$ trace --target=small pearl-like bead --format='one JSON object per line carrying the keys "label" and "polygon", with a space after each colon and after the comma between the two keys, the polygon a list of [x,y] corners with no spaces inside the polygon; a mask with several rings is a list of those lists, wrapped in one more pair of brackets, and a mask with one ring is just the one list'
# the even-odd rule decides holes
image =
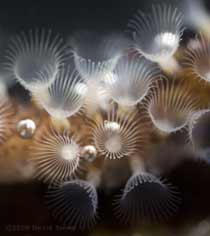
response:
{"label": "small pearl-like bead", "polygon": [[26,119],[19,121],[17,125],[17,131],[22,138],[27,139],[31,138],[33,135],[36,129],[36,125],[34,121],[30,119]]}

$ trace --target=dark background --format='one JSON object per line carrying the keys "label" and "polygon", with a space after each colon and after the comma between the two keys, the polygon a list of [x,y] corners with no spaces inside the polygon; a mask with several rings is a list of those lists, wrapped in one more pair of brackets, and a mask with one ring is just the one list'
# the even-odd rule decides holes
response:
{"label": "dark background", "polygon": [[[70,0],[66,1],[52,0],[33,1],[29,0],[19,1],[9,1],[0,1],[0,25],[7,31],[18,30],[33,27],[44,27],[46,26],[59,29],[60,32],[66,33],[83,28],[87,29],[111,29],[116,30],[114,29],[124,30],[128,21],[137,10],[151,7],[151,3],[158,2],[163,2],[160,0],[112,0],[114,1],[108,0],[104,1],[100,0]],[[169,2],[176,4],[182,0],[173,0]]]}

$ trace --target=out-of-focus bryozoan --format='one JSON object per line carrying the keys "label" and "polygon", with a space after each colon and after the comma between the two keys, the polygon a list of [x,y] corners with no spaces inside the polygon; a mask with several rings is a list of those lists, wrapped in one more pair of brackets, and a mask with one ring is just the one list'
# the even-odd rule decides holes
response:
{"label": "out-of-focus bryozoan", "polygon": [[80,147],[78,143],[74,139],[67,131],[60,132],[50,126],[50,128],[44,127],[44,130],[40,129],[38,133],[34,137],[34,141],[30,149],[30,158],[35,167],[35,177],[45,182],[51,183],[52,182],[65,180],[70,178],[74,174],[77,169],[79,165],[80,159]]}
{"label": "out-of-focus bryozoan", "polygon": [[209,27],[210,23],[210,17],[209,12],[205,5],[205,0],[182,0],[184,1],[180,1],[180,7],[182,10],[183,11],[184,23],[187,27],[194,30],[195,31],[202,31],[205,35],[209,35],[210,31]]}
{"label": "out-of-focus bryozoan", "polygon": [[5,62],[5,66],[24,87],[29,90],[36,88],[41,88],[44,86],[48,86],[54,79],[60,67],[65,60],[65,44],[62,39],[58,34],[54,34],[51,30],[35,29],[36,30],[31,30],[27,33],[23,32],[13,38],[10,42],[7,50],[6,51],[6,56],[7,62]]}
{"label": "out-of-focus bryozoan", "polygon": [[98,196],[95,188],[92,184],[87,181],[81,180],[74,180],[58,184],[50,186],[46,195],[46,202],[54,218],[60,222],[63,226],[69,227],[73,230],[83,230],[87,229],[91,227],[95,224],[97,216]]}
{"label": "out-of-focus bryozoan", "polygon": [[12,133],[13,128],[14,124],[14,119],[15,113],[14,108],[12,104],[9,100],[9,99],[0,95],[0,143],[4,143],[6,140]]}
{"label": "out-of-focus bryozoan", "polygon": [[147,58],[152,61],[160,63],[169,60],[174,54],[178,50],[180,40],[184,30],[182,22],[182,16],[176,7],[169,5],[161,4],[152,5],[152,12],[147,15],[140,11],[129,21],[128,28],[132,35],[134,42],[134,46],[136,50],[137,50]]}
{"label": "out-of-focus bryozoan", "polygon": [[150,128],[149,123],[146,117],[142,114],[138,114],[138,112],[119,112],[115,110],[117,109],[113,109],[107,113],[107,117],[99,121],[95,121],[92,127],[92,139],[95,146],[97,150],[99,155],[103,156],[109,159],[121,159],[119,158],[130,156],[137,152],[141,152],[144,151],[148,143],[149,138]]}
{"label": "out-of-focus bryozoan", "polygon": [[87,86],[84,79],[80,75],[75,69],[69,66],[63,66],[57,74],[55,80],[47,87],[32,90],[32,94],[36,102],[42,106],[51,116],[55,118],[62,119],[69,117],[77,113],[83,105],[84,103],[85,96],[87,92]]}
{"label": "out-of-focus bryozoan", "polygon": [[210,145],[210,137],[209,133],[210,127],[210,110],[208,109],[204,109],[193,113],[189,122],[189,138],[195,150],[202,150],[209,149]]}
{"label": "out-of-focus bryozoan", "polygon": [[116,102],[122,106],[133,106],[142,101],[144,97],[148,94],[149,89],[151,88],[154,81],[159,78],[160,74],[160,70],[156,65],[149,61],[144,58],[144,57],[136,55],[131,55],[127,54],[129,55],[125,55],[119,59],[117,64],[113,71],[106,76],[105,80],[107,91],[115,102]]}
{"label": "out-of-focus bryozoan", "polygon": [[200,109],[202,105],[200,99],[197,95],[193,90],[188,81],[180,80],[170,80],[165,78],[156,82],[156,84],[148,97],[147,104],[148,113],[155,127],[160,130],[166,133],[170,133],[175,132],[181,129],[186,126],[192,113]]}
{"label": "out-of-focus bryozoan", "polygon": [[161,180],[151,174],[144,172],[132,175],[126,184],[122,194],[119,198],[115,200],[114,205],[114,209],[116,217],[123,223],[130,224],[134,224],[148,222],[157,222],[166,221],[178,211],[181,199],[177,190],[170,184],[163,180]]}
{"label": "out-of-focus bryozoan", "polygon": [[115,33],[110,34],[85,31],[81,31],[74,34],[71,38],[69,43],[72,49],[74,59],[77,70],[81,73],[82,77],[89,80],[101,80],[108,73],[113,70],[118,60],[125,50],[128,48],[129,42],[127,38],[126,39],[124,35]]}
{"label": "out-of-focus bryozoan", "polygon": [[97,157],[97,152],[96,148],[92,145],[87,145],[83,147],[81,151],[81,157],[85,160],[89,162],[93,162]]}
{"label": "out-of-focus bryozoan", "polygon": [[193,77],[204,80],[205,81],[210,82],[210,59],[209,61],[210,55],[210,36],[205,36],[204,34],[200,34],[196,39],[194,43],[195,46],[193,48],[192,46],[187,48],[184,63],[186,67],[188,73]]}

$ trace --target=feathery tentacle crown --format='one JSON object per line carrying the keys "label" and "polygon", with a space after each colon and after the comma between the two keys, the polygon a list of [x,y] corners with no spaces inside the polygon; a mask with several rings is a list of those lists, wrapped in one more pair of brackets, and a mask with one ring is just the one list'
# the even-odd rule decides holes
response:
{"label": "feathery tentacle crown", "polygon": [[155,127],[162,131],[166,133],[170,133],[175,132],[181,129],[186,126],[189,120],[190,116],[194,111],[199,110],[201,106],[200,101],[198,97],[196,97],[188,83],[182,80],[178,81],[174,80],[170,81],[167,79],[162,79],[164,80],[157,81],[157,85],[153,89],[148,100],[148,112],[151,119]]}
{"label": "feathery tentacle crown", "polygon": [[124,223],[130,223],[135,224],[139,222],[155,222],[166,221],[170,217],[174,215],[177,211],[180,203],[180,198],[178,193],[172,185],[167,183],[148,173],[142,173],[134,174],[127,182],[122,194],[120,198],[114,203],[115,207],[115,213],[116,217],[120,219]]}
{"label": "feathery tentacle crown", "polygon": [[124,50],[128,47],[128,41],[123,35],[117,34],[112,34],[108,36],[106,35],[88,32],[86,31],[82,31],[75,34],[70,41],[70,45],[72,49],[73,54],[75,63],[77,69],[81,74],[83,78],[90,80],[101,80],[108,72],[112,71],[116,64],[118,59],[122,54]]}
{"label": "feathery tentacle crown", "polygon": [[154,81],[154,80],[158,78],[160,71],[156,65],[140,56],[136,55],[125,55],[119,59],[117,64],[112,73],[107,74],[105,79],[105,83],[107,88],[107,91],[110,95],[114,101],[123,106],[133,106],[142,101],[142,99],[146,96]]}
{"label": "feathery tentacle crown", "polygon": [[210,55],[210,36],[205,36],[201,33],[196,39],[195,43],[196,47],[189,47],[186,51],[186,55],[184,63],[189,74],[194,77],[200,79],[210,82],[210,59],[209,61]]}
{"label": "feathery tentacle crown", "polygon": [[95,124],[92,131],[92,136],[94,144],[99,154],[106,158],[113,159],[119,159],[123,157],[130,156],[139,150],[140,153],[147,143],[148,139],[149,132],[148,125],[147,121],[145,117],[140,115],[135,112],[120,113],[113,109],[107,113],[107,117],[108,118],[96,123]]}
{"label": "feathery tentacle crown", "polygon": [[94,225],[97,217],[97,213],[98,199],[97,193],[95,187],[90,183],[86,181],[80,180],[74,180],[72,181],[66,182],[52,186],[49,189],[46,195],[46,202],[55,219],[60,221],[63,225],[68,226],[72,228],[72,230],[84,230],[89,228]]}
{"label": "feathery tentacle crown", "polygon": [[64,49],[65,47],[62,38],[58,35],[54,35],[51,30],[47,30],[49,31],[37,29],[35,30],[31,30],[27,33],[23,32],[12,39],[7,50],[7,54],[6,56],[7,60],[6,67],[12,72],[14,76],[25,88],[30,90],[36,87],[42,88],[44,86],[50,84],[53,80],[59,69],[59,68],[64,61]]}
{"label": "feathery tentacle crown", "polygon": [[48,87],[39,89],[33,89],[32,94],[34,98],[52,117],[59,118],[66,118],[71,116],[77,113],[83,105],[85,97],[87,90],[87,86],[85,81],[81,77],[79,73],[68,66],[63,66],[57,74],[55,79]]}
{"label": "feathery tentacle crown", "polygon": [[135,48],[149,60],[157,62],[166,61],[174,55],[179,46],[179,42],[183,33],[182,16],[179,12],[177,8],[172,7],[171,5],[158,4],[152,6],[152,13],[148,15],[144,15],[140,10],[133,19],[129,22],[128,26],[129,30],[133,33],[133,39],[135,44]]}
{"label": "feathery tentacle crown", "polygon": [[70,178],[74,173],[78,167],[80,159],[80,147],[69,134],[69,133],[65,131],[63,132],[59,132],[51,127],[50,128],[46,128],[39,133],[34,137],[34,142],[30,150],[31,152],[31,160],[34,164],[35,168],[35,176],[44,182],[52,182],[65,180]]}

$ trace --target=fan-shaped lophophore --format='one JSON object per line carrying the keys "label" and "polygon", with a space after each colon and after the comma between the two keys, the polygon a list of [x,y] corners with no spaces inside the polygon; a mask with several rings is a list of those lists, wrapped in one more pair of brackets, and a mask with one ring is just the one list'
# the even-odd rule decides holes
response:
{"label": "fan-shaped lophophore", "polygon": [[127,112],[126,115],[123,111],[122,113],[118,112],[113,108],[111,111],[107,113],[107,119],[95,123],[92,130],[92,136],[94,144],[99,154],[106,158],[113,159],[119,159],[126,156],[130,156],[136,152],[142,152],[146,145],[148,141],[149,134],[150,128],[149,130],[148,120],[143,115],[136,112]]}
{"label": "fan-shaped lophophore", "polygon": [[87,116],[91,116],[96,112],[104,111],[108,111],[112,106],[113,101],[112,100],[105,86],[104,81],[91,80],[87,80],[87,92],[85,95],[85,100],[84,109]]}
{"label": "fan-shaped lophophore", "polygon": [[55,80],[49,85],[51,86],[38,89],[33,89],[32,94],[34,98],[51,116],[56,118],[61,119],[72,116],[78,112],[84,103],[85,96],[88,90],[86,82],[82,79],[80,75],[76,70],[69,67],[64,66],[60,70],[56,76]]}
{"label": "fan-shaped lophophore", "polygon": [[44,182],[49,182],[60,181],[65,180],[71,177],[75,172],[79,165],[80,157],[80,147],[68,133],[69,132],[59,132],[51,127],[39,131],[41,132],[34,136],[34,141],[30,149],[31,155],[31,160],[35,167],[35,176]]}
{"label": "fan-shaped lophophore", "polygon": [[141,172],[143,173],[134,174],[127,182],[122,194],[119,199],[114,202],[115,208],[115,214],[118,219],[120,219],[122,223],[130,223],[135,224],[141,222],[158,222],[167,220],[176,213],[179,207],[181,200],[179,195],[175,188],[171,185],[146,172]]}
{"label": "fan-shaped lophophore", "polygon": [[200,79],[210,82],[210,59],[209,61],[210,55],[210,36],[205,36],[201,33],[199,37],[198,35],[196,39],[194,42],[194,47],[189,47],[186,51],[186,55],[184,63],[189,74],[194,77]]}
{"label": "fan-shaped lophophore", "polygon": [[209,149],[210,145],[210,137],[209,133],[210,129],[210,110],[208,109],[204,109],[194,113],[191,117],[190,121],[189,122],[189,137],[191,142],[193,146],[196,150],[200,150]]}
{"label": "fan-shaped lophophore", "polygon": [[146,15],[140,11],[139,11],[129,23],[128,26],[133,35],[134,45],[137,50],[150,60],[161,63],[170,59],[174,54],[178,48],[181,37],[183,33],[182,16],[178,10],[170,5],[157,4],[152,6],[152,12],[148,15]]}
{"label": "fan-shaped lophophore", "polygon": [[[202,31],[205,35],[209,35],[210,32],[209,27],[210,22],[210,18],[208,10],[205,6],[205,1],[203,0],[182,0],[184,1],[180,1],[180,8],[181,8],[183,12],[184,24],[191,29],[195,31]],[[195,16],[196,14],[196,18]]]}
{"label": "fan-shaped lophophore", "polygon": [[129,43],[127,38],[121,34],[114,33],[109,35],[107,34],[85,31],[76,32],[72,37],[70,41],[70,45],[72,49],[73,54],[75,63],[77,70],[81,73],[82,77],[89,80],[90,79],[100,80],[109,72],[114,68],[120,56],[123,54],[124,50],[128,48]]}
{"label": "fan-shaped lophophore", "polygon": [[65,48],[63,40],[59,35],[53,34],[51,30],[37,29],[35,30],[31,30],[27,33],[23,32],[12,39],[6,52],[6,59],[7,57],[6,67],[12,72],[14,76],[25,88],[30,90],[36,87],[41,88],[46,85],[49,85],[54,79],[61,65],[64,61],[65,57]]}
{"label": "fan-shaped lophophore", "polygon": [[173,80],[171,81],[167,79],[159,80],[156,85],[153,89],[148,100],[148,112],[151,119],[155,127],[162,131],[166,133],[170,133],[175,132],[181,129],[186,126],[188,122],[190,117],[194,111],[199,110],[201,107],[200,99],[194,93],[188,82],[183,80],[179,81]]}
{"label": "fan-shaped lophophore", "polygon": [[79,180],[72,180],[72,181],[61,183],[63,184],[57,184],[50,187],[46,195],[47,204],[53,215],[60,223],[72,230],[84,230],[89,228],[94,225],[97,217],[97,213],[98,199],[97,193],[95,188],[92,184],[87,181]]}
{"label": "fan-shaped lophophore", "polygon": [[140,56],[136,55],[125,55],[119,59],[117,64],[112,73],[107,74],[105,78],[105,82],[107,89],[107,91],[110,95],[114,101],[123,106],[133,106],[142,101],[142,100],[147,94],[153,83],[158,77],[160,75],[160,71],[156,65]]}
{"label": "fan-shaped lophophore", "polygon": [[9,98],[3,97],[0,94],[0,143],[1,143],[5,142],[9,135],[10,136],[12,133],[12,131],[14,123],[14,116],[15,114],[14,109],[11,103],[8,99]]}

